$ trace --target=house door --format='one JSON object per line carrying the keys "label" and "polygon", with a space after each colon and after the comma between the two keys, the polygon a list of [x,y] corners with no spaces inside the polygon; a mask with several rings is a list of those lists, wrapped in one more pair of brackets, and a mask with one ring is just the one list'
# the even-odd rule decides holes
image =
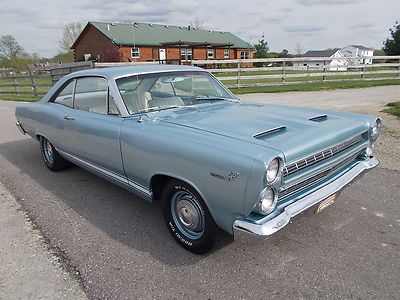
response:
{"label": "house door", "polygon": [[166,49],[161,48],[160,50],[159,48],[159,59],[163,61],[164,60],[166,60]]}

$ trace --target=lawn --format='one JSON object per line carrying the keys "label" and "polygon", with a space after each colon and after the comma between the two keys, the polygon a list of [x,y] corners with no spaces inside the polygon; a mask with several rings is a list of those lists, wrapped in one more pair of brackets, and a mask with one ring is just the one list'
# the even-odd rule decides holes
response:
{"label": "lawn", "polygon": [[400,79],[395,79],[393,80],[375,80],[371,81],[363,80],[358,81],[336,82],[319,82],[303,84],[279,85],[270,86],[266,87],[253,87],[231,88],[229,89],[235,94],[260,93],[277,93],[281,92],[304,91],[309,91],[330,90],[339,89],[360,88],[380,86],[391,85],[400,85]]}
{"label": "lawn", "polygon": [[391,114],[395,116],[400,117],[400,101],[396,102],[388,103],[387,105],[387,109],[386,107],[383,111],[387,113]]}

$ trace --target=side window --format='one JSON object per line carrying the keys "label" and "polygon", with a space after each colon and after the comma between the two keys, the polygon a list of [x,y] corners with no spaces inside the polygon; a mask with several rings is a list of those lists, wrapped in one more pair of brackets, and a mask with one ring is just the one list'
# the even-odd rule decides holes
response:
{"label": "side window", "polygon": [[103,114],[107,114],[108,85],[107,81],[103,78],[95,77],[84,77],[77,80],[75,91],[74,108],[80,110]]}
{"label": "side window", "polygon": [[73,107],[73,92],[75,81],[76,80],[72,80],[69,84],[62,89],[54,100],[53,102],[56,103],[64,105],[71,108]]}

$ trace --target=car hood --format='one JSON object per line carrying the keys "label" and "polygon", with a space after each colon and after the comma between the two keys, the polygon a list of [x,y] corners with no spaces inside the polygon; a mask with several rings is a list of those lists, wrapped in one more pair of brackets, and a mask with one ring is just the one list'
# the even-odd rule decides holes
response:
{"label": "car hood", "polygon": [[234,138],[261,145],[280,151],[285,155],[287,163],[332,146],[363,132],[368,129],[368,121],[359,115],[280,105],[266,104],[267,105],[236,103],[225,103],[209,105],[202,107],[182,109],[158,119],[163,122],[216,134],[230,138]]}

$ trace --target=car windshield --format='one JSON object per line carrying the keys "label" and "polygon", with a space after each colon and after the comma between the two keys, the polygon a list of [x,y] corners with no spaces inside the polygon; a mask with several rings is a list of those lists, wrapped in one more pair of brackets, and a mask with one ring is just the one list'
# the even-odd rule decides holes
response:
{"label": "car windshield", "polygon": [[236,101],[235,96],[225,87],[215,79],[207,72],[194,72],[179,71],[175,72],[168,72],[138,75],[121,78],[116,80],[118,88],[128,110],[130,114],[163,110],[173,108],[190,106],[217,101]]}

